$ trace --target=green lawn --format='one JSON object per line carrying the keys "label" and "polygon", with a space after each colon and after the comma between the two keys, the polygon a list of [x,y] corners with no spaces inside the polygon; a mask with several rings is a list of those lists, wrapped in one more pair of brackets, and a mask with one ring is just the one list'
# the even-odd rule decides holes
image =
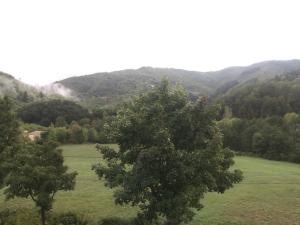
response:
{"label": "green lawn", "polygon": [[[235,157],[236,167],[241,169],[244,173],[245,178],[243,182],[237,185],[232,189],[223,194],[209,193],[203,201],[205,208],[198,212],[194,220],[190,225],[263,225],[267,224],[274,225],[300,225],[300,165],[289,163],[272,161],[248,157]],[[86,215],[91,219],[97,220],[109,216],[132,217],[136,214],[136,209],[126,206],[116,206],[113,201],[112,195],[112,191],[103,186],[103,182],[98,180],[96,175],[91,169],[91,165],[99,160],[99,154],[95,149],[95,145],[67,145],[62,147],[64,151],[65,160],[71,171],[76,170],[79,174],[77,178],[77,183],[75,191],[63,193],[59,193],[56,197],[57,200],[54,206],[54,211],[60,212],[65,211],[75,211]],[[31,208],[33,205],[30,200],[17,199],[4,202],[3,195],[0,200],[0,209],[7,208]]]}

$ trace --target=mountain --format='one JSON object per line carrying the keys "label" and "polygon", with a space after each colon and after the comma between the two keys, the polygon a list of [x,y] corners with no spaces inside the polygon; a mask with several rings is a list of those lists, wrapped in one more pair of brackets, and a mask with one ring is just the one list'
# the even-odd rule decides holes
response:
{"label": "mountain", "polygon": [[6,73],[0,72],[0,97],[3,97],[4,95],[8,96],[18,104],[15,104],[19,107],[27,103],[31,103],[37,101],[42,100],[61,99],[78,100],[76,97],[71,95],[72,91],[66,88],[61,84],[57,83],[54,83],[43,86],[32,86],[24,83],[14,78],[13,76]]}
{"label": "mountain", "polygon": [[89,108],[93,108],[96,106],[104,106],[113,105],[127,100],[133,96],[153,88],[158,85],[163,77],[167,77],[172,85],[180,82],[194,100],[199,95],[205,95],[211,97],[221,96],[226,94],[237,88],[241,87],[245,84],[258,81],[263,82],[282,75],[292,73],[300,70],[300,60],[289,60],[287,61],[267,61],[253,64],[249,66],[239,67],[231,67],[217,71],[205,72],[189,71],[180,69],[143,67],[138,69],[130,69],[112,72],[97,73],[83,76],[72,77],[41,87],[35,87],[25,84],[8,74],[0,72],[0,96],[8,95],[22,103],[30,102],[44,98],[47,99],[65,98],[74,100]]}
{"label": "mountain", "polygon": [[270,79],[276,76],[278,76],[295,71],[300,70],[300,60],[294,60],[278,61],[280,60],[267,61],[256,63],[249,66],[239,67],[231,67],[218,71],[210,72],[206,73],[212,76],[219,81],[221,85],[232,80],[237,80],[240,84],[248,80],[255,78],[262,80]]}
{"label": "mountain", "polygon": [[172,85],[180,82],[193,98],[200,95],[214,96],[224,94],[233,88],[255,79],[263,81],[271,79],[278,76],[296,71],[300,69],[300,60],[290,60],[288,61],[267,61],[258,63],[243,67],[230,67],[222,70],[209,72],[199,72],[168,68],[160,68],[144,67],[134,70],[133,69],[117,71],[108,73],[98,73],[82,76],[72,77],[56,82],[71,91],[73,96],[75,96],[88,106],[95,105],[108,105],[117,103],[126,100],[132,96],[157,86],[163,77],[167,77]]}
{"label": "mountain", "polygon": [[190,93],[194,95],[207,94],[211,93],[215,87],[214,88],[214,83],[210,78],[199,72],[174,69],[166,69],[146,67],[141,68],[136,70],[125,70],[108,73],[98,73],[90,75],[68,78],[64,80],[57,82],[72,90],[73,93],[79,98],[85,101],[106,104],[110,104],[120,102],[143,91],[149,90],[158,85],[163,77],[167,77],[173,86],[178,82],[188,89]]}
{"label": "mountain", "polygon": [[1,72],[0,73],[0,97],[6,95],[10,97],[18,102],[22,102],[26,103],[27,102],[33,101],[37,98],[39,94],[37,90],[33,87],[22,82],[16,79],[12,76],[8,74]]}

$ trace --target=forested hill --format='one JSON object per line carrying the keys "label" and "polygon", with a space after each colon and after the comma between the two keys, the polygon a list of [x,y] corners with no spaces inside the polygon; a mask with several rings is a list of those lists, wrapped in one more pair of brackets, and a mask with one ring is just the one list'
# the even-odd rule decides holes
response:
{"label": "forested hill", "polygon": [[130,69],[108,73],[98,73],[90,75],[68,78],[58,82],[62,84],[73,91],[76,96],[85,101],[90,101],[97,100],[104,104],[108,104],[123,101],[129,97],[153,88],[158,85],[163,77],[167,77],[173,86],[178,82],[182,84],[190,93],[197,96],[201,94],[210,94],[215,88],[215,82],[208,76],[203,73],[176,69],[168,69],[145,67],[142,68],[135,70]]}
{"label": "forested hill", "polygon": [[288,61],[266,61],[243,67],[230,67],[222,70],[209,72],[199,72],[168,68],[161,68],[143,67],[139,69],[131,69],[106,73],[97,73],[90,75],[72,77],[62,80],[38,90],[15,79],[13,76],[0,72],[0,96],[7,95],[11,96],[19,102],[29,102],[39,100],[50,95],[54,98],[61,96],[78,101],[83,105],[89,108],[111,105],[124,101],[135,95],[153,88],[158,85],[163,77],[167,77],[172,85],[180,82],[188,92],[192,98],[202,95],[213,97],[226,95],[237,88],[242,88],[250,82],[268,80],[278,76],[292,73],[296,71],[300,71],[300,60],[290,60]]}
{"label": "forested hill", "polygon": [[300,60],[291,60],[287,61],[269,61],[258,63],[244,67],[230,67],[219,71],[207,72],[199,72],[175,69],[144,67],[134,70],[125,70],[107,73],[99,73],[88,75],[68,78],[57,82],[72,90],[74,95],[88,104],[91,103],[110,104],[122,101],[133,95],[152,88],[156,86],[163,77],[167,77],[173,86],[177,82],[181,83],[188,92],[193,96],[205,95],[212,96],[225,94],[229,90],[246,82],[253,79],[262,80],[270,79],[278,76],[300,70]]}
{"label": "forested hill", "polygon": [[218,96],[217,100],[225,106],[225,118],[219,122],[219,126],[223,133],[224,141],[224,145],[235,151],[250,153],[270,159],[291,161],[300,163],[300,69],[296,71],[277,76],[271,79],[263,81],[255,78],[229,90],[226,94]]}
{"label": "forested hill", "polygon": [[293,112],[300,113],[300,70],[278,76],[267,81],[263,81],[256,79],[249,80],[243,84],[233,88],[224,95],[219,98],[225,105],[231,109],[233,116],[246,119],[261,118],[272,116],[282,116],[289,112]]}
{"label": "forested hill", "polygon": [[16,101],[26,103],[32,101],[38,97],[38,92],[35,88],[20,81],[16,79],[12,76],[8,74],[1,72],[0,73],[0,97],[6,95],[10,97]]}

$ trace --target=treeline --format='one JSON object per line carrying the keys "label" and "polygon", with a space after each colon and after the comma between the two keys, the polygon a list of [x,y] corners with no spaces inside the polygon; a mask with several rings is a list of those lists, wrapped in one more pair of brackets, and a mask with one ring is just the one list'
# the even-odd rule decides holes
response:
{"label": "treeline", "polygon": [[24,123],[22,127],[24,131],[30,132],[35,131],[42,131],[42,141],[46,140],[55,141],[61,144],[71,143],[75,144],[79,144],[88,142],[93,143],[110,143],[110,141],[107,137],[106,126],[112,122],[116,114],[116,108],[97,108],[92,111],[90,111],[72,101],[64,100],[49,100],[47,101],[42,101],[29,104],[22,108],[19,112],[19,116]]}
{"label": "treeline", "polygon": [[265,81],[260,81],[256,79],[247,82],[243,85],[236,87],[229,91],[229,93],[222,98],[222,100],[226,106],[230,107],[232,111],[232,115],[235,117],[249,119],[273,116],[282,116],[289,112],[293,112],[300,113],[300,71],[296,71],[296,72],[285,75],[279,76],[273,79]]}
{"label": "treeline", "polygon": [[294,113],[287,113],[282,117],[276,116],[254,119],[248,119],[234,118],[221,120],[218,124],[224,136],[224,145],[236,151],[258,155],[269,159],[291,161],[300,163],[300,114]]}
{"label": "treeline", "polygon": [[223,115],[225,119],[218,122],[219,126],[223,133],[224,137],[224,145],[238,152],[253,154],[270,159],[296,162],[300,163],[300,70],[295,72],[275,77],[270,80],[260,81],[256,79],[249,81],[242,85],[235,87],[224,96],[219,97],[219,103],[223,103]]}
{"label": "treeline", "polygon": [[107,132],[105,129],[105,122],[101,120],[96,120],[90,121],[87,117],[78,122],[74,121],[70,124],[66,124],[65,126],[53,126],[53,125],[46,129],[46,131],[42,133],[41,137],[42,137],[41,141],[47,140],[48,141],[53,141],[57,142],[61,144],[71,143],[76,144],[80,144],[89,142],[90,143],[110,143],[110,141],[107,137]]}
{"label": "treeline", "polygon": [[58,117],[63,117],[66,122],[70,123],[75,120],[76,121],[89,116],[88,110],[77,104],[71,101],[65,100],[53,99],[55,100],[41,101],[36,102],[27,105],[20,109],[19,115],[22,120],[27,123],[33,123],[38,124],[44,126],[48,126],[52,123],[55,123]]}

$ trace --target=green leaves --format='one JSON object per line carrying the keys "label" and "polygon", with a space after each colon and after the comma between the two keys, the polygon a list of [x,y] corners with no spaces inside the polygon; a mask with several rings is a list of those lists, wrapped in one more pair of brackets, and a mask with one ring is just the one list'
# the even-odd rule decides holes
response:
{"label": "green leaves", "polygon": [[9,172],[8,167],[7,168],[8,163],[12,161],[15,154],[18,150],[19,146],[20,136],[19,125],[14,113],[13,113],[11,101],[6,97],[2,99],[0,99],[0,189],[3,184],[4,179],[8,172]]}
{"label": "green leaves", "polygon": [[18,197],[31,198],[35,203],[37,207],[40,207],[42,213],[51,209],[54,201],[54,197],[57,192],[61,190],[66,191],[74,189],[77,172],[67,173],[67,167],[63,165],[64,161],[61,150],[57,148],[56,144],[49,142],[42,145],[33,143],[29,143],[22,146],[22,148],[15,157],[14,162],[10,164],[10,172],[6,178],[5,183],[7,187],[4,192],[7,199]]}
{"label": "green leaves", "polygon": [[240,171],[228,171],[233,162],[233,154],[230,150],[222,148],[222,139],[219,131],[216,127],[214,119],[217,114],[214,108],[207,108],[205,99],[201,99],[193,104],[189,102],[183,89],[178,86],[175,90],[170,90],[168,83],[165,79],[160,87],[135,99],[126,105],[118,112],[117,119],[113,125],[114,134],[120,149],[115,150],[102,146],[97,147],[103,156],[105,163],[100,163],[93,168],[100,178],[104,178],[107,186],[117,188],[115,195],[116,203],[136,205],[140,207],[139,221],[144,220],[144,224],[156,221],[160,217],[164,217],[166,224],[174,225],[190,221],[194,215],[192,208],[201,209],[202,205],[199,200],[209,191],[223,192],[241,180],[242,176]]}
{"label": "green leaves", "polygon": [[71,101],[54,99],[52,100],[44,101],[40,101],[24,106],[20,111],[20,116],[24,122],[30,123],[34,123],[45,126],[49,126],[51,123],[55,123],[59,126],[65,125],[65,122],[70,123],[75,120],[79,120],[89,116],[88,110],[77,104]]}

